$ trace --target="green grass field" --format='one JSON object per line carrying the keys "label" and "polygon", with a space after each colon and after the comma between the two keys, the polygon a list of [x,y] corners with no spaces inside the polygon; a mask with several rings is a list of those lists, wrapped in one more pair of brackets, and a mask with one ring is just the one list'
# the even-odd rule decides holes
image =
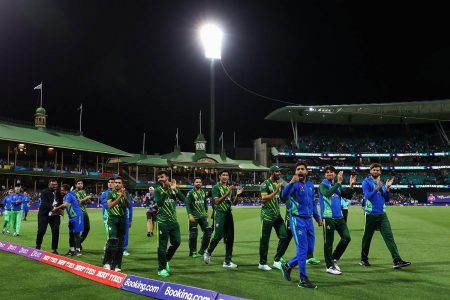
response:
{"label": "green grass field", "polygon": [[[401,270],[393,270],[391,257],[379,233],[375,233],[371,248],[370,259],[372,267],[364,268],[358,265],[363,225],[363,215],[360,207],[351,207],[349,214],[349,224],[352,240],[339,265],[344,273],[341,277],[326,274],[323,259],[323,244],[322,229],[316,226],[316,245],[315,256],[323,261],[317,266],[308,266],[309,277],[318,285],[318,290],[306,290],[297,288],[298,270],[293,270],[293,282],[285,281],[278,270],[266,272],[257,269],[260,225],[259,220],[259,208],[234,208],[235,229],[234,260],[239,266],[237,270],[223,269],[224,246],[222,242],[217,248],[210,265],[204,265],[200,258],[194,259],[188,257],[188,235],[185,209],[178,210],[181,229],[182,243],[171,263],[172,276],[164,280],[213,290],[223,293],[253,299],[286,299],[305,295],[308,299],[351,298],[374,299],[450,299],[449,259],[450,243],[450,207],[389,207],[388,212],[397,245],[403,259],[412,261],[412,266]],[[89,299],[131,299],[144,297],[98,284],[59,269],[9,253],[0,252],[0,276],[1,280],[0,299]],[[145,214],[144,209],[135,209],[133,225],[130,232],[129,257],[124,257],[123,273],[158,279],[157,272],[156,239],[146,237]],[[105,239],[100,210],[90,210],[91,231],[84,245],[82,261],[100,266]],[[27,222],[23,222],[21,237],[0,236],[0,239],[34,247],[37,223],[36,212],[31,212]],[[61,224],[60,253],[64,254],[68,248],[67,218]],[[276,236],[273,231],[269,252],[269,259],[273,256],[276,245]],[[49,228],[42,247],[49,251],[51,233]],[[293,240],[285,257],[290,258],[295,252]]]}

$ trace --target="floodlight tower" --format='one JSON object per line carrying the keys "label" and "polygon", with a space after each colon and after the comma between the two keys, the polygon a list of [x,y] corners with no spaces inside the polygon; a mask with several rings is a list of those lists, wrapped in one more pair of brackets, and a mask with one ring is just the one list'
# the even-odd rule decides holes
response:
{"label": "floodlight tower", "polygon": [[210,153],[214,153],[215,151],[214,147],[215,143],[215,79],[214,64],[216,59],[221,59],[222,33],[221,29],[217,25],[208,23],[201,27],[200,34],[200,38],[202,42],[204,49],[205,53],[205,57],[211,59],[210,68]]}

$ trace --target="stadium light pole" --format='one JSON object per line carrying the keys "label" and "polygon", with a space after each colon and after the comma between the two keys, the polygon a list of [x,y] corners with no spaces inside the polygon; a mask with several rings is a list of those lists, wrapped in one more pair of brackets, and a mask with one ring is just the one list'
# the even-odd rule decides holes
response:
{"label": "stadium light pole", "polygon": [[209,23],[202,26],[200,30],[200,38],[202,42],[204,49],[205,53],[205,57],[211,59],[210,68],[210,152],[213,154],[215,151],[214,147],[215,143],[215,77],[215,73],[214,64],[216,59],[221,59],[222,33],[221,29],[217,25]]}

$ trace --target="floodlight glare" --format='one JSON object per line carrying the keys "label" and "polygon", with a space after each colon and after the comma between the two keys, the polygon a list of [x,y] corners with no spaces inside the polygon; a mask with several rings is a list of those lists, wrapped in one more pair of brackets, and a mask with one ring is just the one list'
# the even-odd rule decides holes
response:
{"label": "floodlight glare", "polygon": [[217,59],[221,59],[222,32],[219,27],[213,24],[206,24],[201,28],[200,33],[200,37],[203,44],[205,50],[205,54],[206,58]]}

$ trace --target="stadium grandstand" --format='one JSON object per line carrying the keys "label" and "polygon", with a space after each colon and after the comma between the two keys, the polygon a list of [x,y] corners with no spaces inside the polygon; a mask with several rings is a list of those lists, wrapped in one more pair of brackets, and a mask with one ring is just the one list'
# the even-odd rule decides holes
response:
{"label": "stadium grandstand", "polygon": [[135,154],[130,157],[121,157],[117,162],[114,158],[110,161],[113,165],[118,162],[122,167],[122,172],[129,180],[130,187],[136,190],[146,190],[147,188],[156,184],[156,175],[159,170],[166,170],[170,172],[172,178],[176,179],[181,189],[191,189],[193,181],[196,177],[200,177],[204,179],[205,189],[211,189],[218,179],[217,176],[218,170],[225,169],[232,171],[230,181],[236,184],[246,187],[246,191],[260,191],[258,186],[262,181],[268,168],[251,160],[238,160],[232,159],[223,151],[219,154],[212,154],[206,153],[206,138],[200,133],[194,142],[195,146],[195,152],[183,152],[176,145],[174,151],[166,154],[160,155]]}
{"label": "stadium grandstand", "polygon": [[49,178],[57,178],[64,182],[71,182],[76,178],[80,178],[86,181],[93,192],[103,191],[107,179],[118,174],[119,166],[109,165],[108,161],[113,157],[132,156],[129,153],[88,138],[81,133],[65,129],[47,128],[46,111],[42,106],[36,109],[34,125],[24,122],[0,120],[0,185],[4,189],[18,185],[25,188],[34,193],[46,187]]}
{"label": "stadium grandstand", "polygon": [[[315,184],[319,184],[323,176],[323,167],[329,164],[336,166],[336,170],[343,170],[347,177],[351,174],[357,174],[359,183],[368,175],[370,164],[376,162],[384,165],[383,178],[396,177],[394,187],[401,198],[425,202],[429,199],[430,194],[450,195],[450,143],[444,125],[450,113],[450,100],[438,100],[440,101],[409,102],[320,106],[288,106],[277,109],[267,116],[266,120],[289,122],[292,129],[292,140],[268,139],[260,139],[255,141],[259,162],[272,163],[291,169],[299,159],[307,161]],[[289,180],[293,173],[287,172],[284,179]],[[355,198],[360,197],[357,192]]]}

